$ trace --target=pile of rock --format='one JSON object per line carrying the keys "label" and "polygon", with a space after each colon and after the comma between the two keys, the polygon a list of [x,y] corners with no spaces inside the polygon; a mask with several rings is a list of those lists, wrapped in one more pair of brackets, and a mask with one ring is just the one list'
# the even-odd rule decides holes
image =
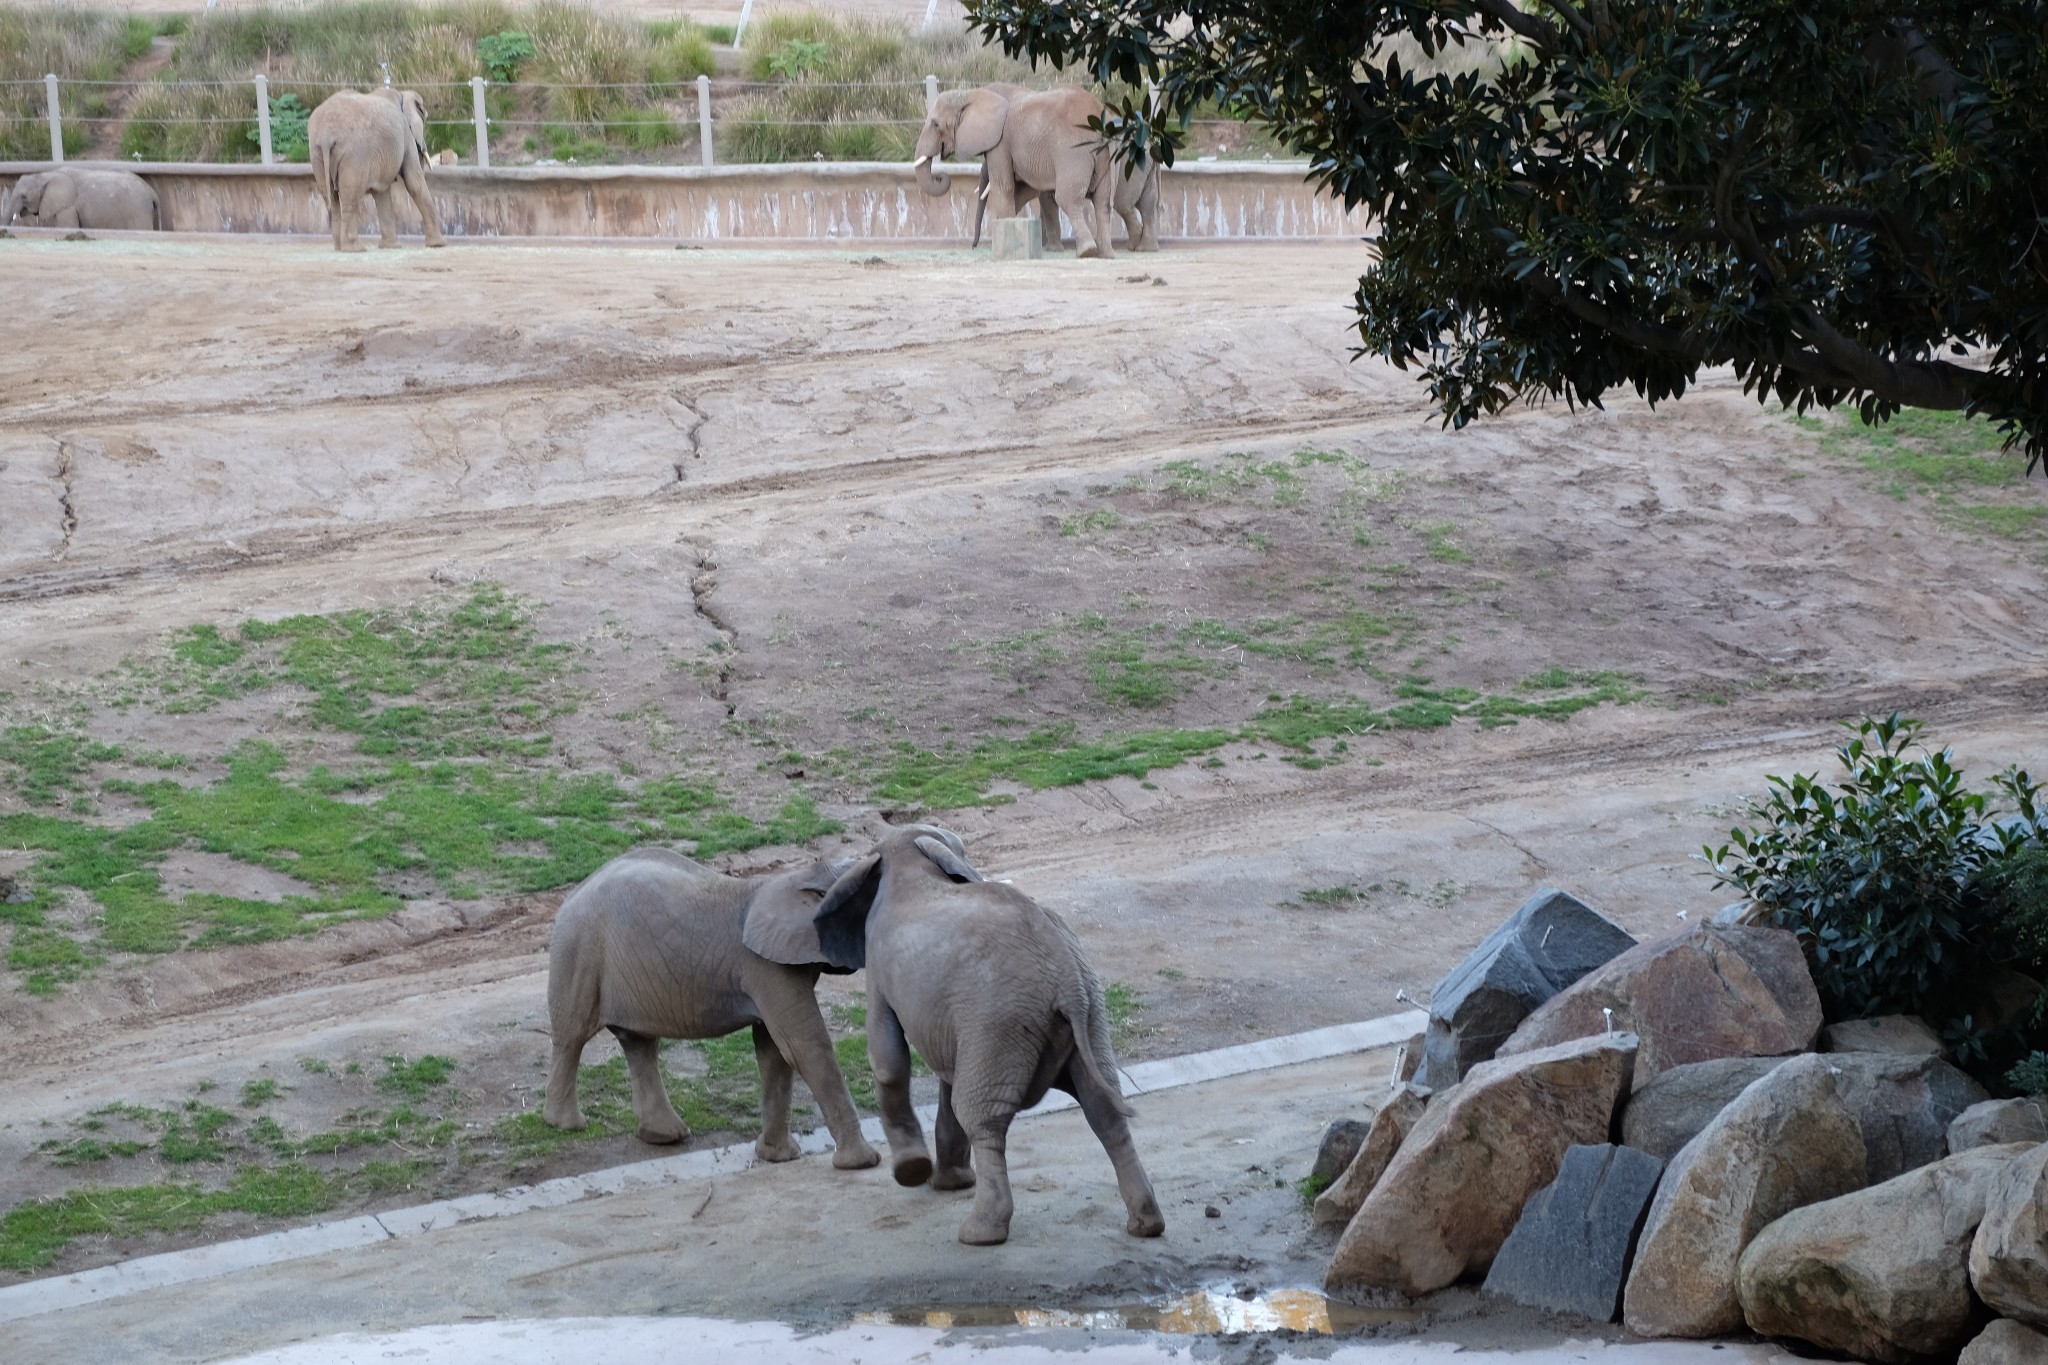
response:
{"label": "pile of rock", "polygon": [[1482,1275],[1486,1291],[1541,1308],[1623,1323],[1646,1337],[1709,1337],[1747,1328],[1882,1362],[1963,1352],[1968,1365],[2048,1361],[2048,1110],[2040,1100],[1995,1100],[1944,1057],[1942,1041],[1920,1020],[1902,1017],[1822,1027],[1821,1005],[1796,937],[1780,929],[1729,922],[1704,923],[1640,945],[1614,923],[1561,890],[1534,895],[1436,988],[1414,1078],[1400,1074],[1368,1118],[1333,1123],[1317,1168],[1332,1181],[1315,1202],[1316,1221],[1344,1227],[1326,1277],[1331,1290],[1393,1289],[1411,1297]]}

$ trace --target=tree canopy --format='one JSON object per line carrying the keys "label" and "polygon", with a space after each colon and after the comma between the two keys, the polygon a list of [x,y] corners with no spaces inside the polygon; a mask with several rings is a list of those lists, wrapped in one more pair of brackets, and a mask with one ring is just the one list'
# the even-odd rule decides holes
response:
{"label": "tree canopy", "polygon": [[1216,107],[1257,122],[1312,161],[1312,178],[1375,216],[1377,257],[1356,290],[1362,351],[1420,371],[1448,423],[1459,426],[1520,399],[1548,396],[1591,404],[1623,384],[1653,402],[1681,395],[1704,366],[1731,365],[1749,390],[1800,409],[1852,401],[1872,421],[1906,406],[1967,411],[1991,420],[2036,464],[2048,450],[2048,0],[1520,0],[967,0],[970,22],[1007,51],[1137,91],[1156,81],[1156,106],[1139,94],[1114,98],[1104,126],[1130,153],[1148,147],[1169,165],[1195,112]]}

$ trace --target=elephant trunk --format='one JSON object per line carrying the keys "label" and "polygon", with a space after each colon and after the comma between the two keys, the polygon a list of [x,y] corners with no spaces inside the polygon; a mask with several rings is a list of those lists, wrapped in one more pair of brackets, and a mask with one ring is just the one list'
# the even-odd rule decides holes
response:
{"label": "elephant trunk", "polygon": [[943,152],[942,139],[935,128],[928,126],[917,142],[914,168],[920,189],[929,196],[944,196],[950,192],[951,177],[936,170],[937,159]]}
{"label": "elephant trunk", "polygon": [[0,201],[0,226],[12,225],[21,206],[21,197],[18,191],[10,189],[3,201]]}

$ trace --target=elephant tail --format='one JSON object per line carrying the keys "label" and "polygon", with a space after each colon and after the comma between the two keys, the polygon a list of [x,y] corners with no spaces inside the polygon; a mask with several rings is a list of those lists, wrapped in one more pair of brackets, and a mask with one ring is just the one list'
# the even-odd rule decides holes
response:
{"label": "elephant tail", "polygon": [[1068,948],[1073,969],[1062,987],[1058,1010],[1068,1021],[1075,1038],[1078,1064],[1095,1088],[1109,1099],[1116,1112],[1128,1118],[1135,1112],[1122,1095],[1110,1035],[1109,1019],[1101,982],[1081,951],[1079,940],[1065,921],[1054,917]]}
{"label": "elephant tail", "polygon": [[316,135],[309,145],[308,156],[316,188],[322,199],[332,210],[338,203],[339,192],[335,177],[339,174],[323,136]]}

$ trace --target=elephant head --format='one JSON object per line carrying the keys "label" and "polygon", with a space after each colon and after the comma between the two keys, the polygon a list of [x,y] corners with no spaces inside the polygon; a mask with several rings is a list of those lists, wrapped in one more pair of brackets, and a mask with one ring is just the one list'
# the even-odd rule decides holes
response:
{"label": "elephant head", "polygon": [[791,966],[813,966],[823,963],[826,974],[846,974],[854,969],[839,967],[822,951],[815,919],[823,896],[854,865],[851,859],[819,859],[805,869],[779,875],[762,882],[747,902],[741,942],[751,952],[770,961]]}
{"label": "elephant head", "polygon": [[941,93],[933,106],[917,142],[915,167],[920,187],[927,195],[946,195],[950,189],[950,176],[935,171],[934,162],[947,158],[972,158],[985,155],[1001,141],[1009,102],[999,93],[986,88]]}
{"label": "elephant head", "polygon": [[19,215],[31,227],[38,222],[42,214],[45,197],[55,183],[62,182],[59,192],[59,199],[68,197],[69,177],[62,172],[50,171],[24,175],[14,185],[0,205],[0,226],[12,224]]}
{"label": "elephant head", "polygon": [[893,830],[876,850],[843,870],[817,905],[814,917],[815,938],[825,960],[835,969],[849,973],[866,965],[866,922],[880,891],[887,855],[911,847],[923,858],[888,857],[887,863],[903,875],[916,875],[913,868],[941,882],[966,883],[985,880],[967,859],[963,843],[956,833],[936,825],[912,825]]}

